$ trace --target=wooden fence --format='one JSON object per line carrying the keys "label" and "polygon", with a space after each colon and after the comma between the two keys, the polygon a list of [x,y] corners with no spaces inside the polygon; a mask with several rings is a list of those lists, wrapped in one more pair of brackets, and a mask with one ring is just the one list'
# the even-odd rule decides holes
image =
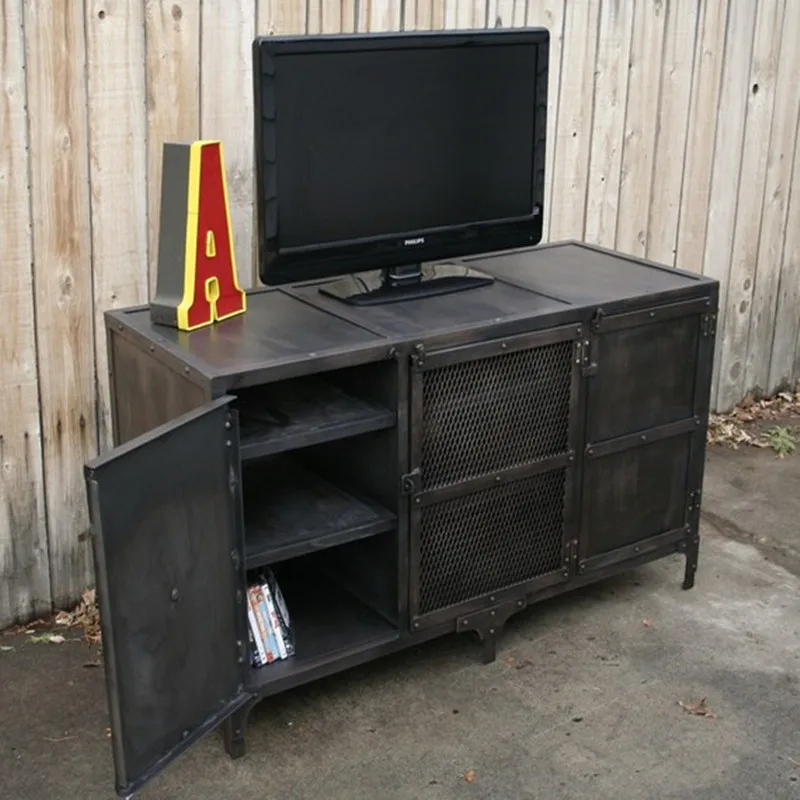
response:
{"label": "wooden fence", "polygon": [[102,314],[107,308],[147,302],[155,259],[161,146],[164,141],[210,137],[224,140],[238,263],[244,285],[252,285],[253,189],[251,42],[255,34],[542,25],[551,30],[547,238],[578,238],[715,276],[722,282],[713,406],[727,409],[755,387],[769,392],[800,375],[800,191],[800,160],[795,157],[800,89],[800,1],[776,0],[3,0],[0,24],[0,254],[2,384],[0,392],[0,625],[72,603],[92,578],[82,468],[85,461],[109,444],[109,404]]}

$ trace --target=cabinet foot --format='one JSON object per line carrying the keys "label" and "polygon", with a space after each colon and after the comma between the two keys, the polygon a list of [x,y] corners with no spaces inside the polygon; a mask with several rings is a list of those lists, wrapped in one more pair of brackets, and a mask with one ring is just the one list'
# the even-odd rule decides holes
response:
{"label": "cabinet foot", "polygon": [[695,533],[686,540],[686,554],[685,571],[682,589],[689,590],[693,588],[695,581],[695,574],[698,566],[699,546],[699,536]]}
{"label": "cabinet foot", "polygon": [[231,759],[238,759],[244,756],[246,752],[245,731],[249,707],[246,707],[235,712],[223,723],[223,735],[225,750]]}
{"label": "cabinet foot", "polygon": [[478,635],[481,642],[481,659],[483,664],[490,664],[496,660],[497,640],[496,632],[478,631]]}

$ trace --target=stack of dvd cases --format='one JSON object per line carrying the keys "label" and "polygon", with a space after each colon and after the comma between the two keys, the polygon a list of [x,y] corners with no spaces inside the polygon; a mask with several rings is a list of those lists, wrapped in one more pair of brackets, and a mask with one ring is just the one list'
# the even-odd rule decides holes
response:
{"label": "stack of dvd cases", "polygon": [[267,569],[257,576],[257,580],[248,587],[248,605],[249,635],[251,643],[251,658],[253,666],[261,667],[282,659],[288,658],[294,654],[294,647],[289,612],[277,581],[272,571]]}

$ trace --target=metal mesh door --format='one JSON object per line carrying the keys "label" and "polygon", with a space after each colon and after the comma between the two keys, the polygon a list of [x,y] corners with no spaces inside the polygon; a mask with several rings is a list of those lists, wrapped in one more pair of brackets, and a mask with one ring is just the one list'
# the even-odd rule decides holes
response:
{"label": "metal mesh door", "polygon": [[574,336],[536,346],[514,347],[471,358],[464,351],[455,359],[429,359],[417,379],[417,390],[421,396],[421,413],[418,419],[419,494],[414,500],[417,582],[415,615],[422,616],[458,606],[482,596],[562,570],[565,532],[565,499],[570,469],[571,425],[574,396]]}

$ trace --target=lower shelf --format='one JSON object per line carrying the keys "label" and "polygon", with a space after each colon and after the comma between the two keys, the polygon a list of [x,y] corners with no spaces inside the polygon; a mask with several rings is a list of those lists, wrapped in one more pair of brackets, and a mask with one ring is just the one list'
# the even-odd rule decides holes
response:
{"label": "lower shelf", "polygon": [[312,580],[308,573],[294,574],[288,572],[277,575],[291,618],[295,649],[295,656],[251,670],[250,690],[258,691],[272,683],[292,682],[300,676],[322,668],[334,661],[345,658],[349,655],[383,645],[398,638],[399,631],[381,616],[331,580],[315,573]]}

